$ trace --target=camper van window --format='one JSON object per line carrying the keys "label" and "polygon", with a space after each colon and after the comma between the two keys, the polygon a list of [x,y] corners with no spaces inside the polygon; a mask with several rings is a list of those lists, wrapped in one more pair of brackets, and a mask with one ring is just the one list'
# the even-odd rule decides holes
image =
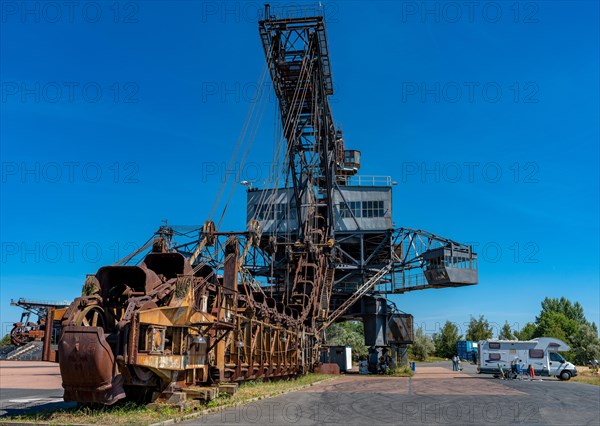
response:
{"label": "camper van window", "polygon": [[565,361],[563,357],[559,354],[554,352],[550,352],[549,355],[551,361],[561,362],[561,363]]}
{"label": "camper van window", "polygon": [[539,359],[544,358],[544,350],[540,349],[530,349],[529,352],[529,357],[531,358],[535,358]]}
{"label": "camper van window", "polygon": [[489,349],[500,349],[500,343],[496,342],[490,342],[489,345]]}
{"label": "camper van window", "polygon": [[497,353],[490,353],[489,356],[489,360],[492,361],[496,361],[501,359],[501,354]]}

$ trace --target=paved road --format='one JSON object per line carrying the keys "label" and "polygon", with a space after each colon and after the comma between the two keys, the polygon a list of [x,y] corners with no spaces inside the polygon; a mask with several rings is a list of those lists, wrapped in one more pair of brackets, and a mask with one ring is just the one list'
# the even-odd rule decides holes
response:
{"label": "paved road", "polygon": [[[474,425],[489,424],[600,425],[600,387],[572,382],[562,382],[552,379],[540,381],[504,381],[474,374],[475,368],[465,363],[463,372],[451,372],[451,362],[417,365],[417,374],[412,378],[348,375],[299,391],[198,418],[186,424],[261,425],[298,425],[339,424],[348,425],[449,424]],[[57,364],[7,361],[0,363],[0,415],[52,409],[68,406],[63,401]]]}
{"label": "paved road", "polygon": [[71,406],[73,403],[65,403],[62,398],[63,392],[58,364],[44,362],[22,361],[0,361],[0,416],[7,415],[13,415],[42,410],[51,410]]}
{"label": "paved road", "polygon": [[553,380],[533,381],[506,381],[469,373],[472,369],[466,365],[464,372],[452,372],[450,362],[441,364],[419,365],[413,379],[350,375],[306,389],[195,419],[186,424],[253,425],[306,425],[329,424],[357,425],[440,424],[480,425],[487,424],[600,425],[600,388],[596,386]]}

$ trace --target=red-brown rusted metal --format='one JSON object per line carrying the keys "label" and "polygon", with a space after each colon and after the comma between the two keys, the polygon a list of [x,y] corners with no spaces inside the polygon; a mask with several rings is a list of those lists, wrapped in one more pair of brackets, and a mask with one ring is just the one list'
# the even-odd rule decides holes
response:
{"label": "red-brown rusted metal", "polygon": [[[48,339],[44,338],[43,343],[43,349],[42,360],[53,362],[56,361],[55,357],[53,356],[53,352],[51,347],[52,343],[52,339]],[[54,324],[55,313],[56,309],[54,308],[50,308],[47,313],[46,320],[46,324]]]}
{"label": "red-brown rusted metal", "polygon": [[[231,234],[224,245],[223,276],[215,276],[215,270],[206,265],[193,268],[186,257],[176,252],[150,252],[138,266],[110,266],[100,268],[95,276],[88,276],[83,295],[73,301],[62,318],[63,331],[58,353],[66,400],[110,405],[123,398],[148,400],[158,395],[218,382],[233,382],[266,377],[290,376],[302,373],[306,368],[301,353],[310,351],[305,344],[311,340],[310,330],[305,326],[297,311],[266,296],[263,291],[241,275],[241,258],[240,240]],[[154,249],[164,250],[166,245],[155,241]]]}
{"label": "red-brown rusted metal", "polygon": [[[52,302],[33,300],[21,298],[17,300],[11,300],[11,306],[16,306],[21,308],[25,311],[21,314],[21,320],[13,324],[10,334],[11,343],[16,346],[21,346],[33,341],[43,341],[47,331],[52,339],[53,326],[53,322],[47,322],[47,314],[50,309],[60,309],[66,306],[66,302]],[[32,314],[37,316],[37,322],[29,321]]]}
{"label": "red-brown rusted metal", "polygon": [[64,327],[59,346],[60,369],[63,382],[64,394],[64,400],[91,403],[98,403],[110,405],[125,397],[125,392],[123,387],[124,377],[120,373],[111,348],[106,340],[104,331],[101,327],[81,326],[71,326]]}

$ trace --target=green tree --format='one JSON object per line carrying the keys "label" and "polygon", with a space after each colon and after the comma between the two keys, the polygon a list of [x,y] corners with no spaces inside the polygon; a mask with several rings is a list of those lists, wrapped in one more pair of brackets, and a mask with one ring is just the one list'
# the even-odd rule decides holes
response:
{"label": "green tree", "polygon": [[541,313],[536,322],[536,330],[533,337],[552,337],[557,338],[566,342],[570,342],[577,333],[581,324],[574,320],[567,317],[564,313],[551,311]]}
{"label": "green tree", "polygon": [[561,353],[567,360],[577,363],[577,359],[573,350],[575,337],[578,333],[579,327],[587,321],[580,311],[580,304],[576,307],[568,300],[563,297],[559,298],[545,298],[541,303],[542,310],[536,318],[536,328],[534,333],[534,337],[553,337],[564,341],[571,346],[571,351]]}
{"label": "green tree", "polygon": [[435,352],[437,356],[449,358],[457,352],[456,345],[457,341],[462,339],[462,335],[458,335],[458,330],[457,326],[449,321],[446,321],[440,332],[432,335],[435,348]]}
{"label": "green tree", "polygon": [[515,335],[514,335],[508,322],[506,321],[504,325],[502,327],[498,336],[498,339],[503,340],[513,340],[515,339]]}
{"label": "green tree", "polygon": [[600,342],[598,338],[598,331],[595,323],[591,323],[586,319],[583,308],[579,302],[573,303],[564,297],[559,298],[545,298],[541,303],[541,312],[536,318],[534,331],[531,337],[553,337],[564,341],[571,347],[571,351],[563,353],[566,359],[577,364],[586,364],[591,359],[597,358],[600,354]]}
{"label": "green tree", "polygon": [[534,323],[528,322],[519,330],[514,330],[513,333],[515,337],[519,340],[523,341],[527,340],[531,340],[534,336],[536,330],[536,326]]}
{"label": "green tree", "polygon": [[598,337],[598,331],[594,323],[593,325],[583,324],[580,329],[575,339],[574,339],[572,351],[574,355],[574,359],[577,364],[584,365],[586,364],[591,360],[600,358],[600,340]]}
{"label": "green tree", "polygon": [[368,349],[364,342],[364,326],[362,322],[358,321],[345,321],[347,322],[335,323],[329,326],[326,330],[326,341],[328,345],[345,346],[351,346],[353,350],[353,354],[357,356],[368,355]]}
{"label": "green tree", "polygon": [[562,314],[567,318],[581,324],[590,324],[585,317],[583,309],[579,302],[572,303],[564,297],[551,299],[547,297],[541,302],[542,309],[541,313],[536,319],[536,323],[540,322],[542,315],[552,312]]}
{"label": "green tree", "polygon": [[11,341],[10,334],[6,334],[0,341],[0,347],[6,346],[11,344]]}
{"label": "green tree", "polygon": [[432,353],[434,352],[435,348],[433,341],[430,337],[426,335],[421,326],[415,332],[414,338],[413,342],[410,347],[410,351],[413,357],[418,360],[423,361]]}
{"label": "green tree", "polygon": [[481,340],[486,340],[492,338],[493,332],[489,322],[485,319],[483,315],[479,315],[481,316],[477,319],[471,316],[470,319],[466,334],[466,340],[474,341],[477,342]]}

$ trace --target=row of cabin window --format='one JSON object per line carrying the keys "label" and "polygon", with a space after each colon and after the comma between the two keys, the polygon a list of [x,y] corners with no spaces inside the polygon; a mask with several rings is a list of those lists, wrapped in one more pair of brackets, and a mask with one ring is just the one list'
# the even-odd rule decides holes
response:
{"label": "row of cabin window", "polygon": [[[529,358],[540,359],[544,358],[544,350],[540,349],[529,349]],[[490,353],[489,356],[489,360],[492,361],[497,361],[501,359],[501,354],[499,353]]]}
{"label": "row of cabin window", "polygon": [[447,267],[451,267],[463,269],[477,269],[477,259],[468,260],[468,258],[460,257],[437,257],[429,260],[428,261],[429,268]]}
{"label": "row of cabin window", "polygon": [[384,217],[385,213],[384,206],[384,201],[351,201],[349,202],[342,202],[339,206],[341,218],[365,218]]}
{"label": "row of cabin window", "polygon": [[[384,217],[385,213],[384,206],[384,201],[352,201],[347,203],[340,203],[340,216],[343,218],[365,218]],[[263,220],[286,219],[288,216],[288,209],[290,209],[290,218],[295,219],[295,210],[290,208],[286,203],[272,205],[259,205],[255,206],[255,213],[254,218],[257,220]]]}

